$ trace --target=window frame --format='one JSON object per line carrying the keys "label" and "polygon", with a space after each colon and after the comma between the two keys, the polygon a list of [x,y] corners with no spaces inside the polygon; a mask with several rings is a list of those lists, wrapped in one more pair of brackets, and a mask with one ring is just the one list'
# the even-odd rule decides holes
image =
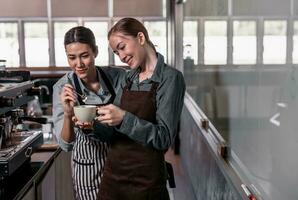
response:
{"label": "window frame", "polygon": [[[75,17],[43,18],[45,17],[39,18],[33,18],[10,18],[0,19],[0,23],[17,23],[18,29],[19,54],[19,67],[13,67],[14,70],[19,68],[24,69],[32,69],[33,71],[38,70],[59,69],[63,70],[68,69],[68,66],[58,67],[56,66],[55,53],[55,44],[54,37],[55,39],[54,30],[54,22],[75,22],[79,25],[84,25],[85,22],[107,22],[108,26],[108,30],[111,28],[114,22],[122,18],[123,17]],[[49,66],[41,67],[30,67],[26,65],[26,60],[25,56],[26,54],[25,49],[24,26],[25,23],[40,23],[48,23],[48,28],[49,50]],[[144,21],[165,21],[166,23],[166,18],[162,17],[137,17],[137,19],[144,23]],[[108,65],[114,65],[114,57],[113,53],[109,48],[109,61]],[[168,33],[167,26],[166,28],[166,33]],[[165,61],[167,58],[165,55]],[[118,65],[121,66],[123,65]]]}
{"label": "window frame", "polygon": [[[273,16],[275,17],[267,16],[224,16],[220,17],[216,16],[217,17],[209,16],[200,17],[195,16],[189,17],[185,16],[183,21],[197,21],[198,25],[197,38],[198,36],[198,62],[197,66],[208,68],[212,67],[221,66],[234,68],[235,67],[243,67],[252,66],[256,67],[260,66],[264,66],[276,68],[278,66],[285,65],[293,65],[298,66],[298,63],[293,63],[293,59],[292,55],[293,51],[293,36],[294,22],[298,20],[298,16],[293,17],[289,16],[288,17],[282,16]],[[266,20],[285,20],[287,24],[286,43],[286,64],[263,64],[263,53],[264,21]],[[207,19],[208,21],[213,20],[227,20],[227,63],[218,65],[212,64],[204,64],[204,36],[205,30],[204,23]],[[233,22],[236,21],[256,21],[256,34],[257,44],[256,53],[257,51],[256,60],[256,64],[233,64]]]}

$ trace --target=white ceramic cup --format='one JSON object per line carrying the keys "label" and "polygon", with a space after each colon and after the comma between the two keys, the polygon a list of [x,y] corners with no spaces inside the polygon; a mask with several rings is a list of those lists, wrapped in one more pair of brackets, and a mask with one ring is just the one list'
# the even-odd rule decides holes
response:
{"label": "white ceramic cup", "polygon": [[74,109],[74,113],[77,119],[81,122],[91,122],[96,116],[96,106],[94,105],[78,105],[80,106],[75,106]]}

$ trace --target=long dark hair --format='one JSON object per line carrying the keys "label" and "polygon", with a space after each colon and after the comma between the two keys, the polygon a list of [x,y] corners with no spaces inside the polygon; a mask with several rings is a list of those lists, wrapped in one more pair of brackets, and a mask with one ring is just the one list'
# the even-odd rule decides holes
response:
{"label": "long dark hair", "polygon": [[137,37],[138,33],[141,32],[144,34],[146,42],[156,51],[154,44],[153,44],[149,38],[148,32],[147,31],[143,24],[139,21],[133,18],[129,18],[123,18],[120,20],[109,30],[108,35],[108,40],[112,34],[117,32],[130,36]]}
{"label": "long dark hair", "polygon": [[97,48],[95,37],[93,33],[90,29],[83,26],[76,26],[67,31],[64,37],[64,45],[66,48],[66,44],[67,45],[74,42],[78,42],[86,44],[88,44],[94,53],[97,53],[98,49]]}

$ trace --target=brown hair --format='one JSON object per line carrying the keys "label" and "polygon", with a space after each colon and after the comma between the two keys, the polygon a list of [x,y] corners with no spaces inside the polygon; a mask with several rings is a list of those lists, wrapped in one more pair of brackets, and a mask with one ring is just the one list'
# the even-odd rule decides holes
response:
{"label": "brown hair", "polygon": [[83,26],[76,26],[67,31],[64,37],[64,46],[65,46],[71,43],[77,42],[81,43],[88,44],[94,53],[97,53],[98,49],[97,49],[95,37],[93,33],[90,29]]}
{"label": "brown hair", "polygon": [[141,32],[144,34],[146,42],[156,51],[154,44],[153,44],[149,38],[148,32],[147,31],[143,24],[139,21],[133,18],[123,18],[120,20],[109,30],[108,35],[108,40],[112,34],[117,32],[130,36],[137,37],[138,33]]}

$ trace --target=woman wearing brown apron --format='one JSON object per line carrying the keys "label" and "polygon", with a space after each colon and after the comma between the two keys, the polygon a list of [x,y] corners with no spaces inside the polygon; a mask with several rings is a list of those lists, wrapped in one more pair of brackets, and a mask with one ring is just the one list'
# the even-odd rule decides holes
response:
{"label": "woman wearing brown apron", "polygon": [[122,84],[122,89],[116,96],[115,105],[111,104],[99,108],[97,121],[115,127],[115,132],[113,135],[105,166],[99,193],[99,199],[104,200],[166,200],[170,198],[166,187],[167,174],[164,157],[164,153],[172,143],[177,131],[177,127],[182,108],[185,89],[185,85],[183,75],[177,70],[166,65],[162,55],[156,52],[155,48],[149,39],[147,31],[142,23],[132,18],[123,18],[113,26],[108,35],[109,43],[115,54],[118,55],[122,62],[126,63],[131,68]]}

